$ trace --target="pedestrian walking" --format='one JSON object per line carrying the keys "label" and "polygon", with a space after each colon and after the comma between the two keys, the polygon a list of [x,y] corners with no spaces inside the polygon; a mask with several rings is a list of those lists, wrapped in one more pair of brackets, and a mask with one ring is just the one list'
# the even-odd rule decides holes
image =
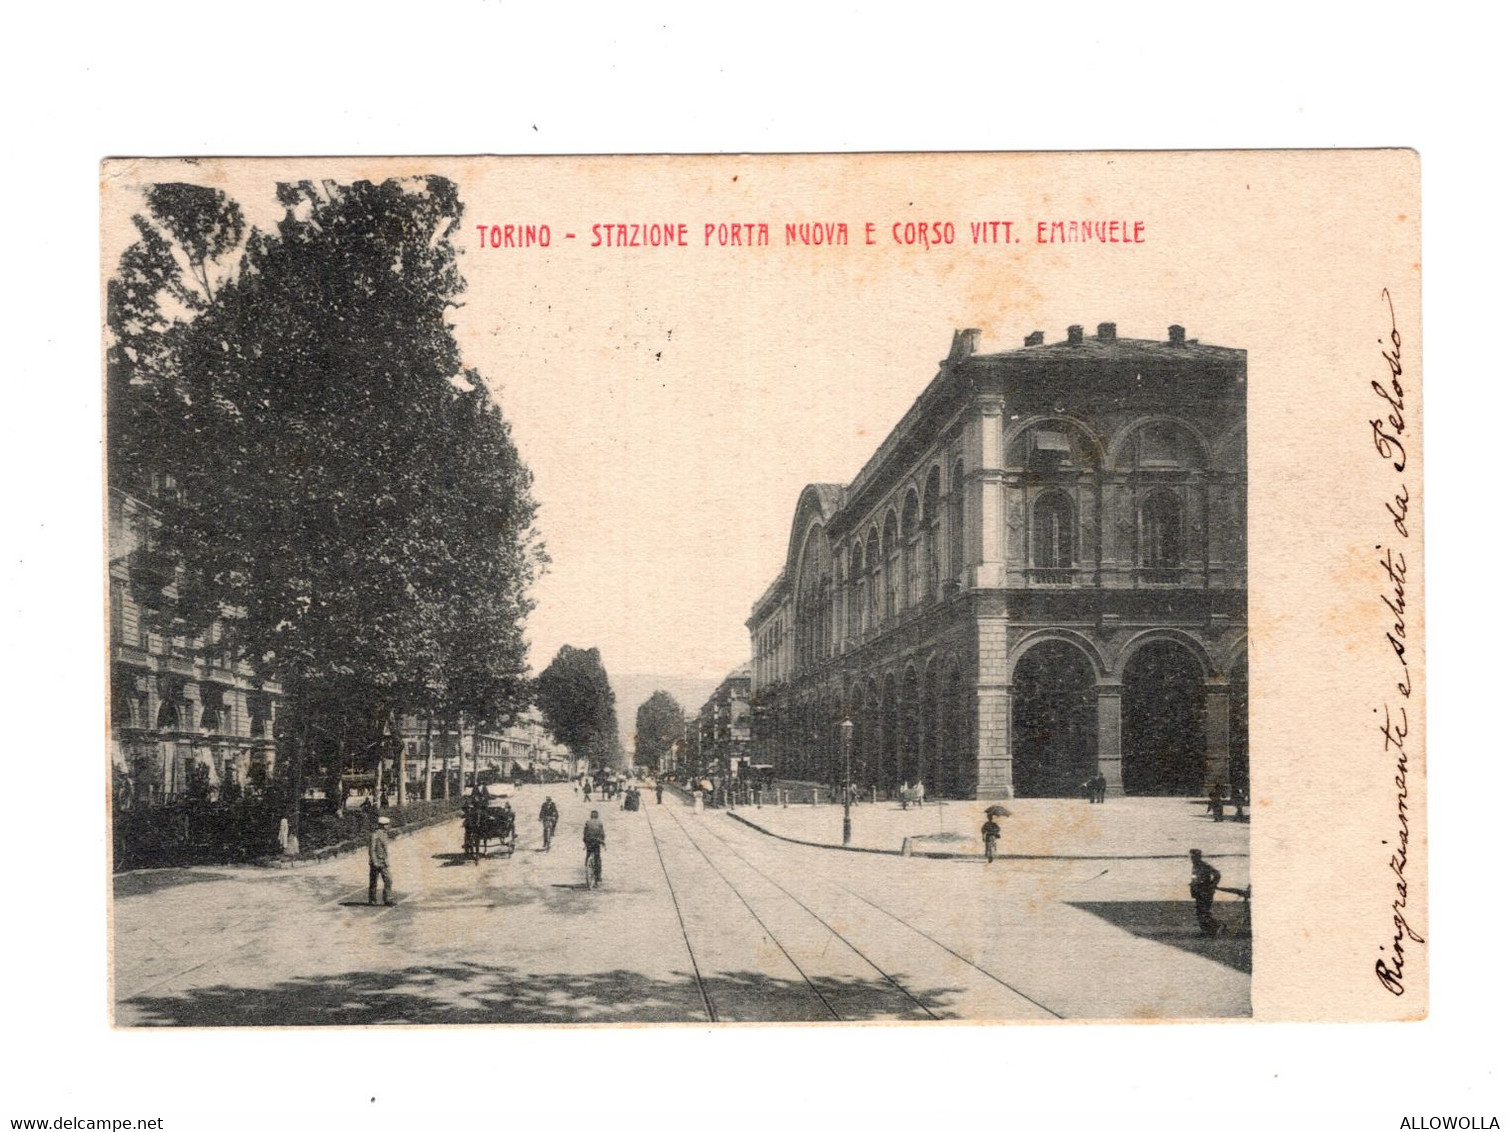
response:
{"label": "pedestrian walking", "polygon": [[1104,804],[1106,795],[1107,785],[1107,780],[1104,774],[1098,773],[1094,778],[1095,786],[1095,801],[1100,804]]}
{"label": "pedestrian walking", "polygon": [[663,784],[658,780],[655,785],[655,796],[657,805],[662,805],[663,789]]}
{"label": "pedestrian walking", "polygon": [[1001,836],[1001,828],[996,821],[993,813],[988,810],[985,822],[981,828],[981,832],[985,847],[985,856],[988,864],[994,862],[996,856],[997,846]]}
{"label": "pedestrian walking", "polygon": [[602,850],[606,843],[606,832],[597,810],[593,810],[583,829],[583,841],[586,853],[586,862],[589,887],[600,887],[602,878]]}
{"label": "pedestrian walking", "polygon": [[1203,860],[1201,850],[1191,848],[1190,855],[1192,873],[1189,889],[1194,902],[1197,921],[1202,934],[1209,937],[1221,934],[1222,928],[1212,912],[1214,897],[1221,879],[1220,872]]}
{"label": "pedestrian walking", "polygon": [[921,807],[926,802],[926,787],[924,781],[920,778],[917,783],[916,788],[916,798],[917,804]]}
{"label": "pedestrian walking", "polygon": [[379,817],[369,839],[369,876],[368,905],[377,905],[377,887],[380,877],[383,885],[383,905],[390,906],[394,903],[392,896],[393,883],[389,860],[388,841],[390,819],[386,817]]}
{"label": "pedestrian walking", "polygon": [[1224,805],[1222,791],[1219,785],[1213,784],[1210,791],[1208,802],[1208,810],[1213,814],[1215,822],[1221,823],[1224,819]]}

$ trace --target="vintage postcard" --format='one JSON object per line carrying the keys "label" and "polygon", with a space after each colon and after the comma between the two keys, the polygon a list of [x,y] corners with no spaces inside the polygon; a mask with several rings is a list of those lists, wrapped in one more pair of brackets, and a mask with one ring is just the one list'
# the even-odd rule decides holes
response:
{"label": "vintage postcard", "polygon": [[101,166],[103,370],[107,416],[111,1015],[117,1027],[1420,1019],[1427,1010],[1419,160],[1410,150],[1367,151],[111,160]]}

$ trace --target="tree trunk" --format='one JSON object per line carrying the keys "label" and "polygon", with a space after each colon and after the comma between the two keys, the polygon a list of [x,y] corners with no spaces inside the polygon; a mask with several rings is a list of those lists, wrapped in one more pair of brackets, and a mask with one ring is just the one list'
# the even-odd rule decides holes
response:
{"label": "tree trunk", "polygon": [[478,738],[479,740],[479,729],[474,726],[473,753],[472,759],[473,771],[473,782],[474,792],[479,786],[479,760],[480,756]]}
{"label": "tree trunk", "polygon": [[425,778],[423,790],[423,799],[427,802],[432,800],[433,779],[432,734],[433,717],[427,713],[425,720],[425,737],[424,741],[425,755]]}
{"label": "tree trunk", "polygon": [[303,792],[303,767],[307,742],[307,722],[302,724],[288,737],[293,749],[288,761],[287,780],[290,795],[286,802],[286,817],[288,824],[288,841],[284,851],[290,855],[296,855],[299,849],[301,803]]}
{"label": "tree trunk", "polygon": [[384,785],[383,777],[385,756],[383,740],[380,736],[376,746],[373,796],[375,804],[380,806]]}
{"label": "tree trunk", "polygon": [[337,817],[344,814],[346,798],[344,783],[344,777],[346,746],[344,724],[336,740],[334,803],[332,808]]}
{"label": "tree trunk", "polygon": [[395,714],[390,717],[390,730],[397,742],[396,767],[398,781],[397,788],[397,804],[400,809],[404,808],[407,803],[407,763],[406,759],[407,747],[402,734],[399,717]]}

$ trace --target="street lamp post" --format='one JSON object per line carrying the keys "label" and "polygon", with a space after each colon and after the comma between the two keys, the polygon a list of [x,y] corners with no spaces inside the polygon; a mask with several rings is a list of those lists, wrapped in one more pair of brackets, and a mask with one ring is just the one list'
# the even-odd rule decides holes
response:
{"label": "street lamp post", "polygon": [[853,722],[846,717],[840,724],[843,771],[843,781],[841,785],[843,801],[842,843],[846,846],[850,845],[852,829],[850,809],[850,756]]}

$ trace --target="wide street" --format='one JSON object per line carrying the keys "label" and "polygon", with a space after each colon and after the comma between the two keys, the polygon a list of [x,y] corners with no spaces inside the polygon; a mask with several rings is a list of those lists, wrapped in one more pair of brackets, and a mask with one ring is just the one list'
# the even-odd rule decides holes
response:
{"label": "wide street", "polygon": [[[390,908],[367,907],[364,852],[295,868],[208,868],[146,872],[117,876],[114,906],[114,995],[118,1026],[374,1024],[1010,1020],[1236,1017],[1249,1015],[1250,940],[1242,901],[1223,895],[1216,911],[1235,931],[1211,940],[1198,935],[1187,889],[1189,864],[1167,857],[982,861],[911,858],[799,846],[767,836],[718,812],[697,813],[669,794],[658,808],[650,790],[640,813],[595,802],[609,832],[602,889],[586,889],[579,831],[590,807],[564,787],[519,790],[520,849],[475,864],[462,858],[459,819],[390,842],[398,903]],[[545,853],[535,815],[547,791],[562,809],[557,844]],[[1227,886],[1247,885],[1247,857],[1218,859]]]}

